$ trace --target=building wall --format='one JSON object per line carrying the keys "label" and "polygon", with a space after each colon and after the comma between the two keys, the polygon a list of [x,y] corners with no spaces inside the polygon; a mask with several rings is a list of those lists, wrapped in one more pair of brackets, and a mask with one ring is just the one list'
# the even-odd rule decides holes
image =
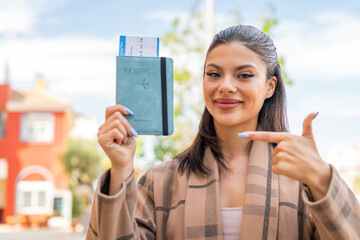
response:
{"label": "building wall", "polygon": [[7,215],[13,215],[14,206],[15,202],[14,196],[15,192],[15,188],[14,184],[19,167],[20,169],[19,162],[17,156],[18,143],[19,129],[19,113],[14,113],[12,114],[8,114],[6,126],[6,132],[4,138],[0,140],[0,152],[1,156],[0,157],[6,159],[8,164],[8,177],[6,181],[6,192],[5,207],[3,213],[3,222]]}
{"label": "building wall", "polygon": [[7,101],[10,96],[12,91],[9,85],[7,84],[3,84],[5,85],[0,85],[0,110],[3,109],[5,109],[5,105]]}
{"label": "building wall", "polygon": [[[2,179],[0,179],[0,209],[3,208],[4,204],[5,206],[5,197],[3,196],[6,196],[6,189],[5,187],[6,181]],[[2,195],[3,194],[5,195]]]}
{"label": "building wall", "polygon": [[[54,113],[55,118],[54,129],[54,140],[50,143],[23,143],[20,139],[20,135],[21,115],[24,113],[18,112],[9,112],[8,114],[5,137],[0,140],[0,158],[6,159],[8,163],[8,177],[6,181],[6,195],[5,208],[3,212],[3,222],[7,216],[14,216],[15,196],[15,183],[17,175],[24,167],[32,165],[40,165],[48,169],[53,174],[55,181],[55,187],[58,189],[63,189],[67,188],[67,178],[61,163],[61,153],[65,150],[67,142],[67,134],[69,130],[69,123],[67,115],[64,112]],[[33,175],[35,176],[29,176],[28,180],[42,180],[40,176]]]}

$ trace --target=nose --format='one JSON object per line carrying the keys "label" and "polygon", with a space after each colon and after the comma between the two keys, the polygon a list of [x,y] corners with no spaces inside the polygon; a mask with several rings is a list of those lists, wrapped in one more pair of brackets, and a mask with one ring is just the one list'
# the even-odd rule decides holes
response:
{"label": "nose", "polygon": [[221,93],[225,93],[225,94],[229,93],[233,93],[236,92],[236,87],[235,82],[232,76],[230,75],[225,75],[221,80],[221,81],[220,85],[218,89],[220,92]]}

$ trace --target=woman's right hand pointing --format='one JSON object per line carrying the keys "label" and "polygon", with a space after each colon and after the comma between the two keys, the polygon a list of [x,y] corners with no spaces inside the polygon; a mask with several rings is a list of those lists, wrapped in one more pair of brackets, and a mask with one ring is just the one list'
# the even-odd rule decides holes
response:
{"label": "woman's right hand pointing", "polygon": [[[115,105],[107,108],[105,118],[105,123],[101,125],[98,131],[98,141],[100,145],[110,160],[112,165],[111,172],[111,181],[110,185],[114,185],[112,180],[116,179],[117,182],[123,182],[132,173],[133,167],[133,162],[136,148],[136,144],[135,137],[138,137],[136,132],[125,118],[124,115],[129,115],[133,114],[132,111],[121,105]],[[111,191],[112,187],[110,187],[110,195]]]}

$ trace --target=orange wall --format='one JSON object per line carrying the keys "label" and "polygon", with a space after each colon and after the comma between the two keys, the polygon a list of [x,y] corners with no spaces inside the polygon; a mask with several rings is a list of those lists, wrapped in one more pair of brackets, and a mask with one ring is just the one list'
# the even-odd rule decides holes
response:
{"label": "orange wall", "polygon": [[[61,153],[65,150],[67,142],[67,136],[69,129],[69,122],[66,113],[54,113],[55,119],[55,130],[53,143],[46,143],[42,144],[34,143],[24,143],[20,141],[20,121],[22,112],[10,112],[8,115],[5,138],[0,139],[0,158],[5,158],[8,162],[8,173],[5,208],[3,221],[7,215],[14,215],[15,193],[15,180],[18,174],[24,167],[32,165],[40,165],[48,169],[53,174],[55,181],[55,187],[58,189],[62,189],[67,188],[67,179],[61,160]],[[31,179],[36,178],[36,176],[32,176]]]}
{"label": "orange wall", "polygon": [[0,110],[6,109],[5,108],[5,106],[7,101],[10,96],[12,91],[9,85],[7,84],[3,84],[5,85],[0,85]]}

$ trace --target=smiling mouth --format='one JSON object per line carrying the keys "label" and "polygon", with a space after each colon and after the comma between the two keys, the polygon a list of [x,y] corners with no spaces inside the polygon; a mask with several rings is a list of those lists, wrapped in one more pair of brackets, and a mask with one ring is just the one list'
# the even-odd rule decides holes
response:
{"label": "smiling mouth", "polygon": [[216,106],[220,108],[221,109],[231,109],[236,107],[242,103],[243,103],[242,101],[234,99],[218,99],[214,101]]}

